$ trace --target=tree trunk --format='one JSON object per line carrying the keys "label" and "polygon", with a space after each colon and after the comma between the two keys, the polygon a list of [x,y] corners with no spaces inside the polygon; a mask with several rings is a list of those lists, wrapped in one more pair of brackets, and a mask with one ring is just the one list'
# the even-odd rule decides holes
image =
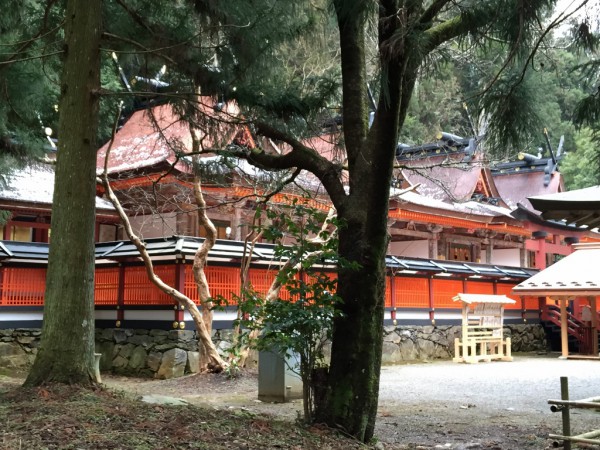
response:
{"label": "tree trunk", "polygon": [[[198,333],[205,332],[212,344],[213,303],[211,300],[210,287],[204,270],[207,263],[209,253],[216,243],[216,229],[206,212],[206,203],[202,191],[200,177],[196,174],[193,189],[199,225],[204,227],[206,234],[205,240],[195,253],[193,265],[193,272],[198,294],[204,327],[202,330],[197,330]],[[200,356],[200,366],[202,370],[208,368],[211,363],[211,349],[205,346],[206,339],[199,339],[198,344]],[[194,151],[198,151],[197,144],[198,140],[194,138]],[[195,164],[199,164],[199,157],[194,155],[194,160]]]}
{"label": "tree trunk", "polygon": [[51,226],[52,232],[45,295],[44,317],[40,347],[33,366],[25,384],[30,386],[50,382],[91,384],[94,380],[94,251],[96,143],[98,116],[98,94],[100,83],[100,68],[99,47],[101,28],[101,0],[68,0],[65,27],[65,58],[62,76],[59,127],[59,146],[57,160]]}

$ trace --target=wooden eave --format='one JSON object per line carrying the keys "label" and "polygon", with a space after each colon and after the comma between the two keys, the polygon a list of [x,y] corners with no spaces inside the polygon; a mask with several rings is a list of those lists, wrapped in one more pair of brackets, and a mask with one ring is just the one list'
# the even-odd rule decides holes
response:
{"label": "wooden eave", "polygon": [[574,244],[575,252],[569,255],[528,279],[513,288],[513,294],[524,296],[560,296],[564,297],[575,296],[600,296],[600,272],[596,269],[597,263],[600,259],[600,244],[594,243],[592,244]]}
{"label": "wooden eave", "polygon": [[491,170],[487,167],[482,167],[480,176],[484,185],[488,192],[488,197],[498,198],[499,202],[498,206],[508,208],[507,204],[501,197],[493,178]]}

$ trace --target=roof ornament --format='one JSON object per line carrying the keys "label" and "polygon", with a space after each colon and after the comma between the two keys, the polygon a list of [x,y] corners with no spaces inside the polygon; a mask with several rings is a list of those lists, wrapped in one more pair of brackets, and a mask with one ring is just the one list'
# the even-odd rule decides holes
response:
{"label": "roof ornament", "polygon": [[558,167],[558,157],[561,153],[564,140],[564,136],[561,136],[559,143],[559,147],[557,151],[557,156],[555,156],[549,137],[548,133],[547,128],[544,128],[543,133],[546,140],[551,157],[547,165],[544,170],[545,173],[544,178],[544,186],[549,186],[552,174],[552,173],[556,171]]}

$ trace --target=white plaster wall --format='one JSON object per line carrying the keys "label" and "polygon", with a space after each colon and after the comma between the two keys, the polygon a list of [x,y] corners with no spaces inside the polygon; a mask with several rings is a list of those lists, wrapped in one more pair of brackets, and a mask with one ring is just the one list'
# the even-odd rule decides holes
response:
{"label": "white plaster wall", "polygon": [[[493,264],[520,267],[520,253],[519,249],[516,248],[512,249],[492,249],[492,259],[491,264]],[[482,256],[484,256],[484,252],[482,252]]]}
{"label": "white plaster wall", "polygon": [[130,217],[130,220],[133,230],[144,239],[156,237],[172,236],[172,235],[176,234],[176,218],[174,214],[170,215],[165,214],[163,215],[151,215]]}
{"label": "white plaster wall", "polygon": [[402,256],[424,258],[429,258],[429,247],[428,240],[415,240],[411,241],[391,242],[388,249],[388,254],[395,256]]}

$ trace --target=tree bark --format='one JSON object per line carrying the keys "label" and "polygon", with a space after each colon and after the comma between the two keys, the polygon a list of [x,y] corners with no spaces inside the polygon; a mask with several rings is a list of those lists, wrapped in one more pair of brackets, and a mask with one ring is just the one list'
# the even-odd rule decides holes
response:
{"label": "tree bark", "polygon": [[120,217],[125,229],[127,236],[139,251],[145,266],[147,275],[150,281],[159,289],[189,311],[195,324],[199,341],[199,347],[203,348],[206,354],[207,361],[207,368],[211,371],[216,372],[220,372],[224,370],[228,367],[228,363],[221,358],[213,342],[210,334],[207,330],[202,315],[196,305],[191,299],[181,292],[165,283],[160,277],[156,275],[151,258],[146,249],[145,245],[138,236],[134,233],[129,220],[116,196],[112,190],[108,179],[107,170],[107,163],[110,151],[109,145],[105,161],[105,169],[102,177],[102,181],[109,199],[115,207]]}
{"label": "tree bark", "polygon": [[92,384],[94,380],[94,253],[96,142],[100,79],[100,63],[99,48],[101,28],[101,0],[68,0],[67,5],[65,27],[65,57],[61,83],[59,138],[51,224],[52,231],[47,276],[42,334],[39,350],[25,385],[31,386],[49,382]]}

